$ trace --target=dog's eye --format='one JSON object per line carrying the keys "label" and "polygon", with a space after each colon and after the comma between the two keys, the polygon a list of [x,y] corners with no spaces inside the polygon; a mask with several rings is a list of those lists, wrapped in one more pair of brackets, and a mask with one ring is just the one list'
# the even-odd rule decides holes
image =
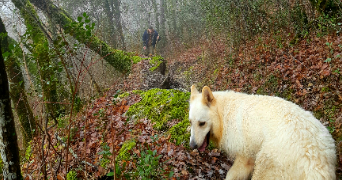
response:
{"label": "dog's eye", "polygon": [[199,122],[199,126],[204,126],[205,124],[205,122]]}

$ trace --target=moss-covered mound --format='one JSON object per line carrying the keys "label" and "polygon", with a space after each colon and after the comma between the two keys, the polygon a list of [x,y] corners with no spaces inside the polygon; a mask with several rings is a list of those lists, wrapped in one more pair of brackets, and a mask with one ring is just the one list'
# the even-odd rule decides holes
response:
{"label": "moss-covered mound", "polygon": [[[177,145],[183,143],[187,146],[189,139],[190,135],[187,129],[189,126],[188,113],[190,93],[171,89],[172,90],[162,89],[152,89],[147,91],[133,91],[142,97],[141,101],[131,106],[127,112],[128,116],[136,119],[143,118],[147,118],[151,120],[154,124],[154,128],[160,131],[166,131],[171,134],[171,139],[172,143],[175,139]],[[166,123],[172,120],[179,120],[179,124],[173,125],[170,129]]]}

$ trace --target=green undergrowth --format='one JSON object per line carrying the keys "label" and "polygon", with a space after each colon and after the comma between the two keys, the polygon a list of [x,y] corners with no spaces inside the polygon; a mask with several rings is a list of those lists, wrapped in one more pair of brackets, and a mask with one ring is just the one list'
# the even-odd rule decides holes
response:
{"label": "green undergrowth", "polygon": [[77,180],[78,179],[77,176],[77,172],[75,171],[69,171],[67,174],[67,180]]}
{"label": "green undergrowth", "polygon": [[136,142],[135,139],[130,139],[132,140],[125,141],[118,153],[117,158],[116,160],[118,161],[125,160],[129,160],[131,156],[131,153],[130,155],[129,151],[136,146]]}
{"label": "green undergrowth", "polygon": [[[127,116],[134,119],[147,118],[151,120],[154,125],[153,127],[157,130],[169,133],[172,135],[170,141],[174,142],[178,145],[183,144],[188,147],[188,142],[190,137],[190,133],[186,131],[189,126],[188,113],[190,93],[188,92],[184,92],[172,89],[169,90],[165,89],[152,89],[147,91],[133,91],[133,93],[138,94],[142,97],[141,101],[131,106],[127,112]],[[175,119],[180,120],[178,124],[174,125],[170,128],[167,126],[167,122]]]}

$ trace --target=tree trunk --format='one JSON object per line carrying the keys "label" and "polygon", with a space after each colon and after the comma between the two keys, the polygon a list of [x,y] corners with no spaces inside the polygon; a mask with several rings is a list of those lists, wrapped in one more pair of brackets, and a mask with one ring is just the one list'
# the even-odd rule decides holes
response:
{"label": "tree trunk", "polygon": [[[64,28],[67,34],[68,33],[74,37],[74,38],[88,46],[92,50],[100,55],[111,65],[119,71],[125,73],[130,71],[131,63],[131,55],[125,52],[118,50],[113,49],[94,35],[91,39],[85,37],[81,34],[85,34],[86,30],[77,26],[71,24],[76,22],[68,15],[68,13],[53,4],[51,0],[30,0],[31,2],[45,13],[51,13],[54,18],[54,22]],[[71,28],[67,26],[73,27]],[[79,32],[81,33],[74,33]]]}
{"label": "tree trunk", "polygon": [[[3,172],[4,180],[22,179],[20,164],[19,150],[17,141],[17,137],[14,120],[12,112],[11,104],[9,94],[9,88],[7,76],[5,68],[4,60],[1,52],[0,54],[0,151],[1,157],[3,161]],[[2,48],[0,42],[0,53]],[[0,31],[6,31],[1,28]]]}
{"label": "tree trunk", "polygon": [[41,80],[42,88],[44,96],[47,102],[46,103],[47,111],[51,117],[55,120],[59,116],[58,111],[60,110],[60,106],[57,102],[58,102],[57,88],[57,81],[54,72],[50,67],[52,63],[49,56],[49,52],[48,41],[41,27],[42,27],[40,23],[39,18],[34,8],[28,0],[11,0],[14,4],[19,10],[23,18],[24,18],[26,27],[28,27],[33,42],[31,52],[34,56],[38,65],[39,72]]}
{"label": "tree trunk", "polygon": [[117,48],[117,36],[115,32],[114,20],[113,13],[114,15],[113,10],[112,8],[111,10],[112,5],[110,5],[111,1],[109,0],[105,0],[103,4],[104,5],[103,9],[104,8],[106,13],[108,17],[107,20],[108,18],[108,22],[110,33],[109,31],[110,35],[110,39],[111,39],[110,41],[114,48]]}
{"label": "tree trunk", "polygon": [[[20,67],[18,57],[22,57],[22,51],[18,45],[15,46],[17,50],[10,50],[8,45],[8,39],[12,45],[17,43],[14,40],[7,36],[0,38],[0,42],[2,45],[2,53],[8,52],[11,54],[7,57],[7,61],[5,62],[7,74],[8,74],[10,83],[11,83],[10,90],[11,97],[13,105],[16,111],[20,121],[21,125],[22,135],[23,133],[24,147],[27,147],[28,142],[32,140],[33,131],[36,125],[32,110],[29,105],[25,91],[25,84],[23,74]],[[5,27],[3,23],[0,18],[0,33],[7,34]]]}
{"label": "tree trunk", "polygon": [[160,3],[161,1],[160,8],[160,30],[159,30],[161,38],[161,43],[160,43],[162,47],[164,47],[166,42],[166,18],[165,20],[166,5],[165,0],[161,0]]}
{"label": "tree trunk", "polygon": [[123,50],[127,50],[126,49],[125,39],[123,33],[123,29],[121,21],[121,17],[120,4],[121,2],[118,0],[113,0],[114,9],[113,10],[116,23],[116,26],[119,33],[122,45]]}
{"label": "tree trunk", "polygon": [[158,7],[156,1],[157,0],[152,0],[153,8],[154,8],[155,16],[156,20],[155,18],[155,23],[156,27],[155,27],[158,32],[160,27],[159,20],[159,14]]}
{"label": "tree trunk", "polygon": [[172,32],[173,36],[177,36],[178,34],[178,32],[176,20],[177,19],[176,14],[176,0],[172,0],[171,3],[172,3],[171,10],[171,18]]}

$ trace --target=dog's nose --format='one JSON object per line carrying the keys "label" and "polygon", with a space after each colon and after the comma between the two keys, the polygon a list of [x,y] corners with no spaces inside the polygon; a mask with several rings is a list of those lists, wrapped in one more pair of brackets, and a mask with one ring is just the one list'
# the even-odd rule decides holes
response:
{"label": "dog's nose", "polygon": [[190,148],[193,149],[197,149],[198,146],[197,145],[194,141],[191,141],[190,144]]}

